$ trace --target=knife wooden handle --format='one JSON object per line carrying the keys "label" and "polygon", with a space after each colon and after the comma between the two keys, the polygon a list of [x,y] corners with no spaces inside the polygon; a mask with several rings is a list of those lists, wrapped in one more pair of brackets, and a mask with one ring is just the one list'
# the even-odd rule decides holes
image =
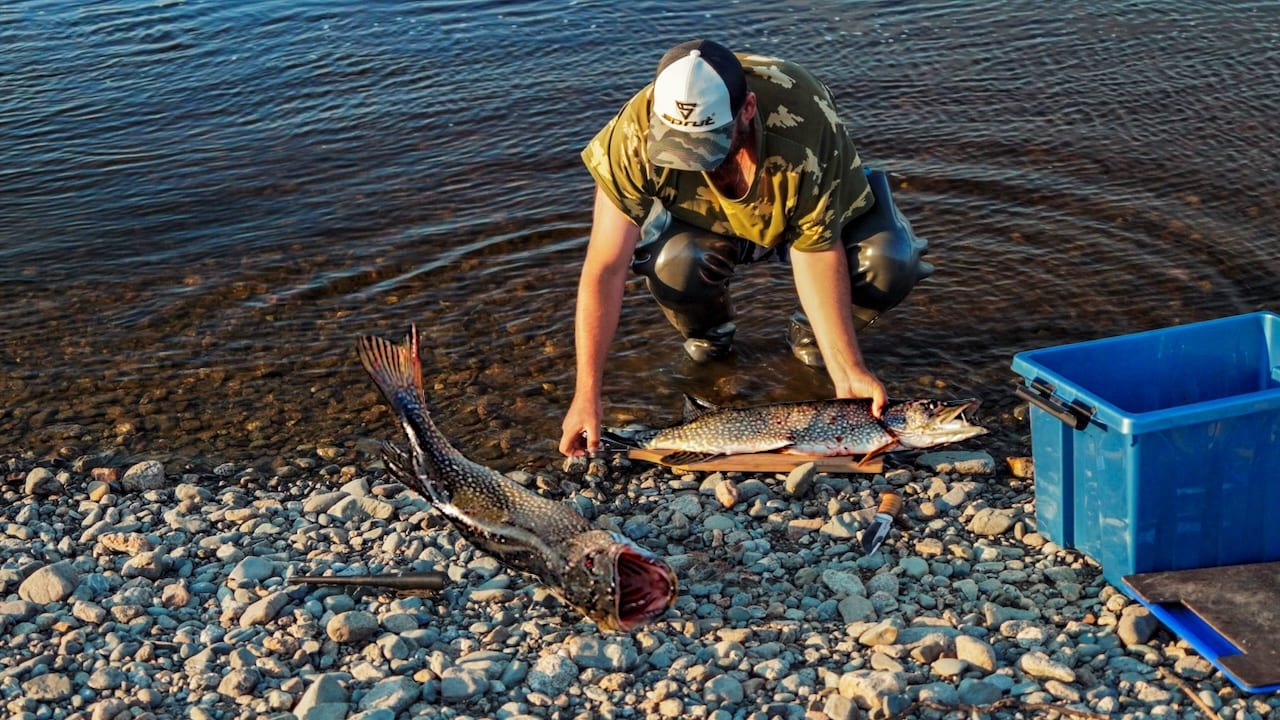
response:
{"label": "knife wooden handle", "polygon": [[903,503],[902,497],[896,493],[890,491],[886,491],[881,494],[880,503],[877,512],[879,514],[886,514],[892,517],[896,516],[901,510]]}

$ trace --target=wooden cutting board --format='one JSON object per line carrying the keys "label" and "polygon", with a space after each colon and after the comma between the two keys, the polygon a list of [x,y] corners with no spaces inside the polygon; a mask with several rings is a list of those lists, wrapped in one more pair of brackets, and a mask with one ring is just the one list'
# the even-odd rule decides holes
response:
{"label": "wooden cutting board", "polygon": [[684,470],[697,471],[783,472],[787,472],[804,463],[813,462],[817,471],[828,473],[879,473],[883,471],[883,462],[881,458],[874,458],[861,465],[856,456],[840,456],[834,457],[776,453],[760,453],[720,456],[689,464],[671,465],[661,462],[661,458],[671,451],[633,449],[628,452],[628,457]]}
{"label": "wooden cutting board", "polygon": [[1175,632],[1246,689],[1271,691],[1266,686],[1280,685],[1280,562],[1261,563],[1128,575],[1122,580],[1138,594],[1138,599]]}

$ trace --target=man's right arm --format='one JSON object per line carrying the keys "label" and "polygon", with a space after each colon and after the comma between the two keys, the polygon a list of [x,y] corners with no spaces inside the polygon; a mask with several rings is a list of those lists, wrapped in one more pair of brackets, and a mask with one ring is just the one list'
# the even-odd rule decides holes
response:
{"label": "man's right arm", "polygon": [[618,324],[628,269],[640,235],[640,228],[597,187],[595,195],[592,229],[579,284],[575,320],[576,378],[574,398],[562,424],[561,453],[571,456],[581,455],[598,450],[603,409],[602,394],[604,367]]}

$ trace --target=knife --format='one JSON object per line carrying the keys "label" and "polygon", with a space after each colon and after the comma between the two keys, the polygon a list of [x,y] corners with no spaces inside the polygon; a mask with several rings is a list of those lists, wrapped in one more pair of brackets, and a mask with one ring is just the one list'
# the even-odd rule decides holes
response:
{"label": "knife", "polygon": [[436,571],[418,571],[393,574],[374,574],[343,576],[301,575],[288,578],[288,584],[307,584],[329,586],[373,587],[391,591],[404,596],[425,596],[441,590],[446,585],[447,577],[445,573]]}
{"label": "knife", "polygon": [[864,552],[869,555],[875,552],[881,545],[887,537],[892,527],[894,517],[900,512],[903,502],[901,496],[891,491],[885,491],[881,495],[877,512],[869,525],[862,533],[861,542]]}

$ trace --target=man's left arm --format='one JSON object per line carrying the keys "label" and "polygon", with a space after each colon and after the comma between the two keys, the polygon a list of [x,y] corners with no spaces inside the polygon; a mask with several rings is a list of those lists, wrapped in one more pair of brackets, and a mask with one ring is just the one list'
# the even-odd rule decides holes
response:
{"label": "man's left arm", "polygon": [[832,248],[813,251],[791,251],[790,257],[798,297],[813,329],[818,346],[839,398],[871,398],[873,415],[879,417],[886,400],[886,391],[882,383],[865,366],[853,323],[848,262],[843,246],[838,243]]}

